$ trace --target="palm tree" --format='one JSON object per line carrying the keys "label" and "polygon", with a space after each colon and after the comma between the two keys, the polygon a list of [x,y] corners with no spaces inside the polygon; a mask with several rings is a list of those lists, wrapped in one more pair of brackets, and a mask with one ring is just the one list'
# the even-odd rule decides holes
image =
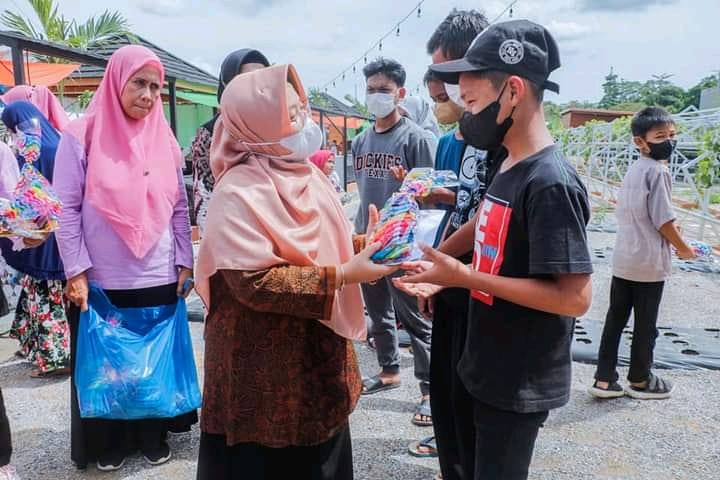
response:
{"label": "palm tree", "polygon": [[[33,19],[24,17],[6,9],[0,17],[0,24],[11,31],[36,39],[48,41],[75,48],[84,49],[101,45],[118,36],[125,36],[133,40],[137,38],[129,31],[129,23],[125,17],[118,12],[111,12],[106,10],[98,16],[92,16],[83,23],[79,23],[74,19],[70,20],[58,12],[58,5],[55,0],[26,0],[37,18]],[[48,62],[60,62],[63,60],[47,58]]]}

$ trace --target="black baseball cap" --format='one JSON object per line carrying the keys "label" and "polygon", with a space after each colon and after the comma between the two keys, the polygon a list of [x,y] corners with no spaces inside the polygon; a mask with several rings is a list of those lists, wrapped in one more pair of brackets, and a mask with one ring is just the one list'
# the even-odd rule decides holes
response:
{"label": "black baseball cap", "polygon": [[456,85],[462,72],[498,71],[519,76],[531,81],[544,89],[559,93],[559,84],[547,80],[550,73],[560,67],[560,62],[557,44],[547,29],[540,25],[527,20],[514,20],[491,25],[477,36],[462,59],[432,65],[428,67],[443,82]]}

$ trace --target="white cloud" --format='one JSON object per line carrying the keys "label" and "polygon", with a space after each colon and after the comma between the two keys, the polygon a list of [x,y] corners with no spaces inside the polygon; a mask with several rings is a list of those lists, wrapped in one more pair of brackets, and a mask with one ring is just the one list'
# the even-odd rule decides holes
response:
{"label": "white cloud", "polygon": [[579,7],[583,9],[599,11],[637,11],[644,10],[655,5],[668,5],[676,2],[678,0],[579,0]]}
{"label": "white cloud", "polygon": [[[60,4],[60,10],[66,17],[84,19],[92,12],[117,9],[128,18],[135,32],[178,56],[215,74],[225,55],[236,49],[247,47],[259,49],[274,63],[295,63],[307,87],[322,86],[345,68],[351,67],[346,79],[329,88],[329,93],[339,98],[357,92],[362,99],[365,86],[361,61],[352,75],[352,62],[408,12],[416,2],[379,0],[198,0],[152,0],[154,6],[165,5],[171,7],[162,11],[166,16],[160,20],[157,13],[135,8],[141,3],[149,4],[148,0],[121,3],[109,0],[77,0]],[[717,68],[720,46],[714,36],[720,12],[720,0],[522,0],[515,5],[514,18],[526,18],[546,25],[557,39],[560,47],[562,66],[552,77],[561,84],[561,96],[549,96],[551,100],[562,102],[574,99],[600,100],[602,80],[612,65],[623,78],[645,80],[655,73],[674,73],[673,81],[687,89]],[[382,53],[375,50],[368,55],[370,60],[380,53],[402,62],[408,73],[407,88],[413,91],[422,84],[422,77],[430,60],[425,51],[426,41],[452,8],[484,10],[489,18],[495,18],[510,0],[453,0],[453,2],[425,2],[421,18],[413,14],[401,27],[401,37],[391,35],[384,44]],[[11,0],[0,0],[0,10],[13,7]],[[613,4],[613,9],[600,9]]]}
{"label": "white cloud", "polygon": [[561,41],[577,40],[583,37],[592,30],[588,25],[581,24],[573,21],[563,21],[553,20],[546,26],[556,40]]}
{"label": "white cloud", "polygon": [[151,14],[161,16],[175,16],[181,14],[188,6],[186,0],[139,0],[137,3],[138,8],[142,11]]}

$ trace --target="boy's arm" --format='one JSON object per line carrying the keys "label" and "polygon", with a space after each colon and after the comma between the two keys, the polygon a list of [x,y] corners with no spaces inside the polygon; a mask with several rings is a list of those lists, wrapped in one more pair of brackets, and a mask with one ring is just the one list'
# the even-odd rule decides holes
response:
{"label": "boy's arm", "polygon": [[675,223],[671,220],[662,226],[659,230],[660,234],[670,242],[677,250],[678,257],[684,260],[689,260],[696,257],[694,250],[684,241]]}
{"label": "boy's arm", "polygon": [[[552,185],[530,196],[524,208],[528,226],[529,262],[529,274],[534,278],[514,278],[497,276],[475,271],[447,255],[430,249],[425,249],[425,256],[434,264],[429,270],[402,280],[409,283],[432,283],[447,287],[456,287],[478,290],[516,304],[538,310],[561,315],[576,316],[584,314],[589,307],[592,295],[591,279],[592,265],[587,244],[585,226],[589,217],[589,205],[584,190],[576,186]],[[469,225],[474,226],[476,222],[470,221],[463,229]]]}
{"label": "boy's arm", "polygon": [[556,274],[550,279],[520,278],[503,277],[475,271],[470,266],[464,265],[454,258],[426,246],[423,250],[426,258],[432,263],[432,267],[421,273],[408,276],[398,280],[399,284],[431,284],[449,288],[454,287],[481,291],[512,303],[536,310],[567,316],[578,317],[587,312],[591,303],[592,295],[592,287],[590,273],[567,274]]}
{"label": "boy's arm", "polygon": [[667,168],[656,171],[657,175],[653,176],[649,180],[648,213],[651,220],[661,235],[671,243],[678,250],[678,256],[682,259],[691,259],[695,257],[694,251],[683,239],[674,222],[675,218],[675,213],[672,204],[671,188],[672,182],[671,176]]}
{"label": "boy's arm", "polygon": [[475,234],[475,229],[477,214],[479,213],[479,209],[475,216],[463,225],[449,237],[441,243],[438,249],[441,252],[452,257],[459,257],[471,251],[472,251]]}

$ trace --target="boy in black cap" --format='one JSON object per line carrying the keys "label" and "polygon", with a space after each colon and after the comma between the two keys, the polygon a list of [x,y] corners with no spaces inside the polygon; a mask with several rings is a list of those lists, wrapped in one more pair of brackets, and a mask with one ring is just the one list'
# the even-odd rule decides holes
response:
{"label": "boy in black cap", "polygon": [[[493,179],[478,214],[443,244],[444,253],[425,247],[427,261],[404,266],[412,274],[397,281],[411,291],[414,283],[427,293],[428,284],[472,290],[465,348],[458,367],[459,376],[474,399],[475,463],[473,479],[526,480],[538,431],[548,417],[549,410],[563,406],[569,399],[571,376],[571,343],[575,317],[585,313],[591,302],[591,265],[585,229],[590,213],[587,193],[574,169],[560,153],[546,127],[542,104],[543,89],[558,91],[558,85],[548,80],[549,74],[560,66],[557,44],[546,29],[532,22],[521,20],[492,25],[477,37],[463,59],[429,67],[446,83],[459,83],[466,110],[459,124],[465,141],[479,149],[490,150],[503,146],[508,152]],[[454,258],[472,250],[474,254],[472,265],[465,265]]]}

